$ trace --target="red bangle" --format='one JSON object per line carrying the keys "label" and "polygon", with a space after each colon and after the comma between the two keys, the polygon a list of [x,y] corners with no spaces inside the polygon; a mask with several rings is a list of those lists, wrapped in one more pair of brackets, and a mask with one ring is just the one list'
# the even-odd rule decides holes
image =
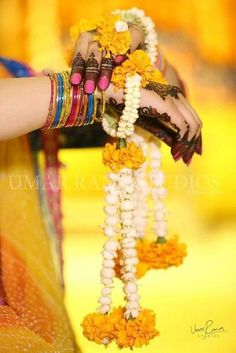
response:
{"label": "red bangle", "polygon": [[72,100],[72,105],[70,114],[67,121],[65,125],[65,127],[68,127],[73,126],[72,124],[75,118],[76,111],[78,99],[78,87],[77,85],[73,85]]}

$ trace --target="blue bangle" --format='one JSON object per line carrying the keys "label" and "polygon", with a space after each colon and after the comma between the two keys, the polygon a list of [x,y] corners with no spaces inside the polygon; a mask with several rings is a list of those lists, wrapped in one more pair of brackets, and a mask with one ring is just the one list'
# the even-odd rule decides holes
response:
{"label": "blue bangle", "polygon": [[64,98],[64,86],[61,74],[59,73],[55,75],[57,75],[58,85],[58,93],[57,104],[57,108],[55,117],[52,128],[56,128],[60,120],[60,117],[62,109]]}
{"label": "blue bangle", "polygon": [[93,116],[94,110],[94,99],[93,94],[89,94],[88,97],[88,107],[87,112],[86,121],[84,125],[86,125],[90,124]]}

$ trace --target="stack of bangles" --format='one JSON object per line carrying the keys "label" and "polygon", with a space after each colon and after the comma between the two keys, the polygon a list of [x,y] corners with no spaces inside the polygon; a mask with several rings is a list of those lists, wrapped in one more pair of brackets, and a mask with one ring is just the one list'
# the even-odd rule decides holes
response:
{"label": "stack of bangles", "polygon": [[71,85],[69,79],[69,72],[65,71],[66,72],[49,74],[51,85],[51,95],[48,114],[46,122],[42,128],[42,130],[53,129],[65,127],[83,126],[93,124],[95,120],[99,120],[103,116],[105,109],[105,102],[104,95],[102,93],[100,118],[97,118],[97,98],[96,93],[92,94],[86,94],[84,91],[82,86]]}

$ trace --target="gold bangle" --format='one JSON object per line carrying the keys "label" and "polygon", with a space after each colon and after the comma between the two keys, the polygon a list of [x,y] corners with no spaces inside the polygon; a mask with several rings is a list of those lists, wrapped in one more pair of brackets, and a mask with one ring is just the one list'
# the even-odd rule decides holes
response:
{"label": "gold bangle", "polygon": [[52,118],[47,128],[47,129],[51,129],[53,128],[52,126],[54,121],[57,108],[58,94],[58,83],[57,76],[54,72],[52,75],[54,84],[54,91],[55,89],[54,95],[55,93],[54,105],[53,109]]}
{"label": "gold bangle", "polygon": [[57,125],[57,128],[60,128],[64,126],[68,117],[68,112],[70,104],[70,94],[71,86],[69,82],[69,73],[67,72],[62,72],[61,76],[62,76],[63,83],[64,89],[63,100],[63,104],[61,113],[59,121]]}
{"label": "gold bangle", "polygon": [[101,112],[100,116],[95,118],[95,119],[97,122],[101,122],[103,118],[105,111],[106,104],[105,101],[105,91],[101,91],[101,103],[102,109],[101,107]]}
{"label": "gold bangle", "polygon": [[93,96],[94,100],[94,110],[92,118],[90,124],[93,124],[96,118],[97,110],[97,101],[96,90],[94,93],[94,98]]}
{"label": "gold bangle", "polygon": [[84,94],[83,105],[84,103],[83,109],[83,113],[80,125],[78,126],[83,126],[86,120],[87,112],[88,102],[88,98],[87,94]]}

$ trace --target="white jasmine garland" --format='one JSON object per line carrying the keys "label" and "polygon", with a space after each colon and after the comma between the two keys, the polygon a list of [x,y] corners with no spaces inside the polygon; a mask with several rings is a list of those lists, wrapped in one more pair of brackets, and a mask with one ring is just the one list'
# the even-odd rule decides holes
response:
{"label": "white jasmine garland", "polygon": [[153,213],[154,221],[153,230],[157,238],[160,237],[166,237],[167,232],[166,211],[163,203],[163,199],[166,194],[166,190],[164,186],[164,174],[161,168],[161,162],[162,156],[159,145],[158,141],[151,140],[153,141],[150,144],[150,157],[151,161],[150,162],[151,170],[150,174],[151,180],[151,191],[154,205],[154,209]]}
{"label": "white jasmine garland", "polygon": [[138,111],[140,104],[140,94],[141,96],[140,90],[142,78],[138,73],[132,76],[128,75],[126,77],[124,93],[125,105],[123,112],[118,122],[117,137],[121,138],[125,138],[132,135],[134,131],[134,124],[138,118]]}
{"label": "white jasmine garland", "polygon": [[151,18],[145,15],[145,12],[142,10],[134,7],[128,10],[116,10],[112,12],[115,14],[119,14],[122,18],[125,21],[132,24],[140,26],[143,31],[145,36],[145,40],[144,43],[146,47],[146,50],[149,55],[152,64],[156,63],[157,57],[157,51],[158,39],[156,30],[155,25]]}
{"label": "white jasmine garland", "polygon": [[[150,193],[150,188],[147,176],[147,159],[140,168],[136,171],[134,173],[136,188],[135,195],[134,200],[135,198],[135,225],[138,237],[140,238],[144,237],[147,224],[148,220],[148,209],[147,198]],[[132,141],[139,145],[142,149],[145,156],[147,156],[148,150],[148,142],[147,137],[137,133],[134,133],[131,138],[131,142]]]}
{"label": "white jasmine garland", "polygon": [[[134,209],[134,195],[126,191],[127,189],[127,184],[134,187],[134,172],[126,167],[118,173],[119,177],[118,183],[120,192],[120,217],[123,222],[121,222],[121,227],[122,239],[120,243],[122,252],[122,259],[120,263],[121,267],[122,281],[125,283],[123,288],[126,296],[126,305],[125,318],[128,319],[131,317],[136,318],[138,315],[140,307],[139,301],[138,294],[137,280],[135,275],[136,271],[136,266],[138,262],[136,246],[136,242],[135,239],[137,235],[135,230]],[[124,222],[127,218],[130,222]]]}
{"label": "white jasmine garland", "polygon": [[105,226],[103,227],[104,235],[109,238],[104,244],[102,253],[103,259],[102,268],[100,274],[101,278],[101,282],[103,285],[101,295],[98,300],[100,305],[98,309],[100,313],[104,314],[109,312],[111,309],[112,300],[111,299],[111,289],[115,275],[114,266],[115,268],[115,263],[114,259],[117,255],[117,251],[120,247],[119,243],[116,239],[117,233],[118,232],[119,216],[118,204],[119,200],[119,193],[117,181],[118,181],[117,175],[114,173],[109,173],[108,178],[110,182],[105,188],[106,198],[105,196],[106,206],[104,207],[105,217]]}

